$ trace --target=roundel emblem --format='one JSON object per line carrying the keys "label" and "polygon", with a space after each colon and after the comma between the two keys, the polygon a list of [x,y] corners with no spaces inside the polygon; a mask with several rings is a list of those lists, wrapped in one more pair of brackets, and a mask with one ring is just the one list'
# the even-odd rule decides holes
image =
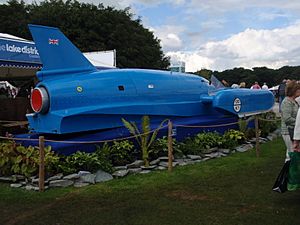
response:
{"label": "roundel emblem", "polygon": [[235,98],[234,100],[233,107],[235,112],[239,112],[241,109],[241,100],[239,98]]}
{"label": "roundel emblem", "polygon": [[81,86],[77,86],[76,90],[78,90],[76,91],[80,93],[84,90],[83,89]]}

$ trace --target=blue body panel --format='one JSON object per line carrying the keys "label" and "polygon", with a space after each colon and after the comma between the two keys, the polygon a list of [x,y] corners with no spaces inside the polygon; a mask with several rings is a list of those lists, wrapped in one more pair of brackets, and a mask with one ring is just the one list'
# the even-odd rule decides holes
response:
{"label": "blue body panel", "polygon": [[54,79],[45,79],[37,85],[44,87],[48,91],[50,99],[50,106],[48,114],[32,114],[28,115],[31,128],[38,132],[51,133],[67,133],[91,130],[97,130],[122,126],[121,118],[130,115],[132,120],[140,121],[141,115],[153,115],[159,120],[175,116],[182,117],[186,117],[203,115],[218,114],[211,105],[204,107],[200,100],[200,94],[207,94],[208,85],[204,79],[200,77],[186,74],[170,74],[170,72],[162,71],[127,69],[122,70],[118,69],[88,73],[84,75],[66,76]]}
{"label": "blue body panel", "polygon": [[[17,135],[18,138],[35,139],[35,140],[20,141],[21,144],[25,146],[37,146],[38,142],[37,140],[40,135],[44,136],[46,140],[63,141],[61,142],[52,142],[46,141],[45,146],[51,145],[52,149],[56,152],[65,155],[69,155],[77,151],[92,152],[96,150],[96,145],[102,145],[101,141],[112,140],[131,136],[127,128],[123,127],[116,128],[108,129],[97,131],[80,133],[64,134],[51,134],[37,133]],[[237,122],[237,117],[233,115],[231,116],[225,116],[221,114],[217,116],[207,116],[205,117],[201,116],[181,118],[172,118],[174,137],[177,141],[181,141],[190,136],[194,136],[200,132],[211,132],[215,131],[222,133],[229,129],[238,129],[238,125],[231,123]],[[158,132],[158,137],[167,136],[168,131],[166,126]],[[153,116],[151,119],[151,129],[154,129],[158,127],[161,121],[155,123]],[[92,143],[79,144],[75,142],[96,142]],[[210,127],[214,125],[219,125],[222,124],[223,126]],[[70,141],[75,143],[67,143],[64,141]],[[134,137],[131,141],[135,141]],[[208,125],[209,127],[203,128]],[[202,126],[200,127],[194,127],[196,126]],[[97,141],[100,141],[98,144]]]}
{"label": "blue body panel", "polygon": [[[40,81],[37,86],[45,88],[49,94],[50,105],[48,112],[27,114],[31,130],[35,132],[43,133],[64,134],[122,127],[121,117],[138,123],[143,115],[149,115],[154,123],[159,122],[167,118],[181,118],[198,117],[204,119],[211,116],[216,117],[227,115],[240,115],[250,113],[256,113],[268,110],[273,106],[274,98],[271,92],[266,91],[240,90],[222,90],[212,95],[208,93],[214,89],[205,79],[195,75],[154,70],[128,69],[120,69],[97,71],[71,42],[56,28],[30,25],[30,30],[40,54],[44,67],[37,75]],[[262,100],[253,104],[258,97]]]}
{"label": "blue body panel", "polygon": [[252,90],[242,88],[244,89],[228,89],[217,92],[213,99],[213,107],[221,109],[227,112],[231,112],[232,113],[237,114],[242,117],[246,115],[261,113],[268,110],[273,107],[274,101],[274,95],[270,91],[266,90]]}

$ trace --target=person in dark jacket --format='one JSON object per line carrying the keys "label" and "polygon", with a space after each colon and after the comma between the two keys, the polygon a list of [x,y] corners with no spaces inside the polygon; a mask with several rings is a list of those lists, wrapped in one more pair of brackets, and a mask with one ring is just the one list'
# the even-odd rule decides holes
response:
{"label": "person in dark jacket", "polygon": [[285,94],[286,84],[287,80],[285,79],[284,78],[281,84],[280,84],[278,89],[279,103],[279,112],[281,112],[281,104],[284,98],[285,98]]}

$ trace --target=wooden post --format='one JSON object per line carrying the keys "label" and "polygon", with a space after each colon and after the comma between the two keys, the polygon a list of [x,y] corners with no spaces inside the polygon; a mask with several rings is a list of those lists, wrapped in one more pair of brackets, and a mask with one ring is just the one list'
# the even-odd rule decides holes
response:
{"label": "wooden post", "polygon": [[39,191],[42,192],[44,191],[44,187],[45,173],[45,161],[44,163],[45,158],[44,141],[44,136],[39,136]]}
{"label": "wooden post", "polygon": [[258,115],[255,115],[255,126],[256,142],[256,156],[259,157],[260,153],[259,137],[259,128],[258,119]]}
{"label": "wooden post", "polygon": [[172,166],[173,156],[173,147],[172,143],[173,145],[172,130],[172,123],[169,119],[168,126],[168,171],[171,172],[172,170],[173,164]]}

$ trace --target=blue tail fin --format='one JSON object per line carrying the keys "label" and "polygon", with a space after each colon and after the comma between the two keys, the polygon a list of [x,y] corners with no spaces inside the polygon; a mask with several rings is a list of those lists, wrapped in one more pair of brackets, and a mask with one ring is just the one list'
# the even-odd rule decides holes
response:
{"label": "blue tail fin", "polygon": [[77,47],[74,46],[71,42],[58,28],[48,27],[36,25],[29,25],[29,28],[39,52],[40,57],[43,64],[43,70],[37,74],[39,79],[44,79],[48,77],[52,77],[58,75],[62,75],[72,73],[76,73],[89,72],[96,71],[96,69],[84,56]]}

